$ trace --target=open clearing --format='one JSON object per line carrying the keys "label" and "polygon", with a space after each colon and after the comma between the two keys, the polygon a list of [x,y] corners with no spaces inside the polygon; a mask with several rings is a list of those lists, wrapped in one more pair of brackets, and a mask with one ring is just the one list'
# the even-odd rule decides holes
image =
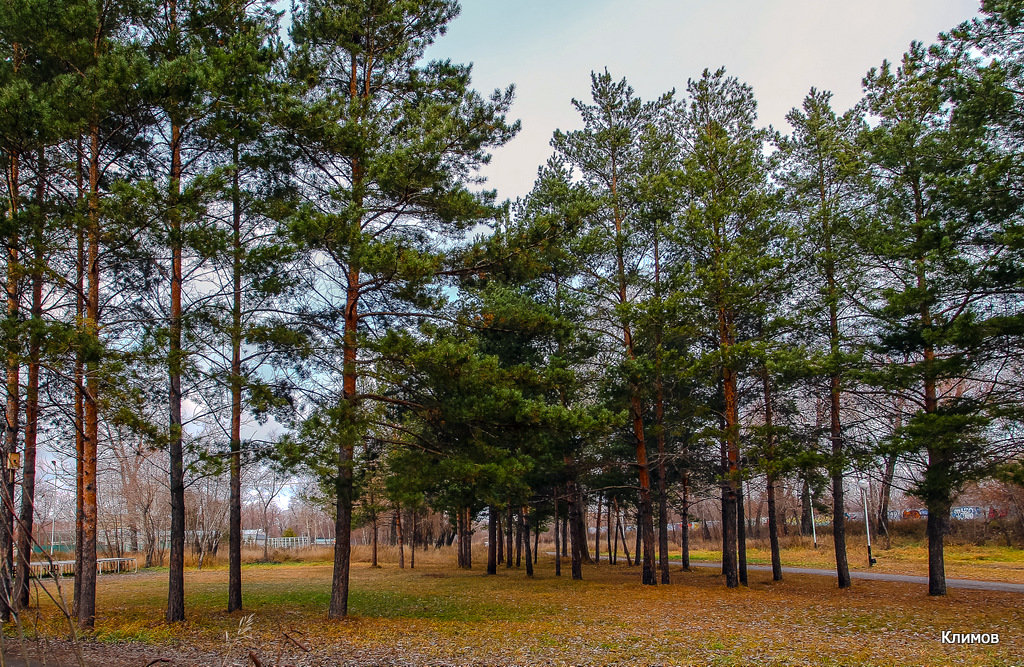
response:
{"label": "open clearing", "polygon": [[[180,665],[254,664],[250,653],[264,665],[403,664],[532,664],[541,663],[898,665],[919,664],[1013,665],[1024,656],[1024,598],[1020,594],[954,590],[943,599],[929,599],[920,585],[856,580],[853,589],[841,592],[828,577],[788,574],[784,583],[772,584],[768,572],[751,572],[749,589],[727,590],[716,571],[703,567],[687,573],[674,569],[672,586],[640,587],[638,568],[605,565],[585,567],[583,582],[572,582],[565,565],[562,578],[554,578],[552,562],[540,562],[535,580],[528,580],[522,570],[500,568],[498,576],[486,577],[480,564],[470,571],[457,570],[433,557],[413,570],[354,564],[349,621],[331,622],[326,619],[331,568],[329,563],[247,566],[243,571],[246,613],[226,615],[226,569],[186,572],[188,623],[170,627],[162,621],[166,587],[165,570],[100,578],[96,634],[83,646],[87,664],[142,665],[161,657]],[[32,658],[46,647],[69,665],[68,643],[51,639],[66,636],[66,623],[45,600],[40,611],[26,614],[25,633],[50,638],[26,644]],[[941,643],[942,631],[999,633],[998,645],[953,645]],[[4,654],[17,657],[22,649],[8,631]],[[250,631],[239,636],[238,627],[245,614],[254,613]]]}

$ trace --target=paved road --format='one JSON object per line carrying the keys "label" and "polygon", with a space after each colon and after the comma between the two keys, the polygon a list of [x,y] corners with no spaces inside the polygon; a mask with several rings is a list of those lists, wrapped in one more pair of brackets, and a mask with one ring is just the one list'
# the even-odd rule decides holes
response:
{"label": "paved road", "polygon": [[[946,582],[947,588],[956,588],[1007,592],[1024,593],[1024,584],[947,578]],[[858,571],[850,571],[851,578],[884,581],[910,583],[927,585],[928,577],[920,576]],[[835,577],[835,570],[783,566],[784,573],[817,575]],[[691,566],[714,568],[721,569],[721,562],[691,561]],[[763,565],[748,565],[748,570],[761,571],[771,571],[771,567]]]}

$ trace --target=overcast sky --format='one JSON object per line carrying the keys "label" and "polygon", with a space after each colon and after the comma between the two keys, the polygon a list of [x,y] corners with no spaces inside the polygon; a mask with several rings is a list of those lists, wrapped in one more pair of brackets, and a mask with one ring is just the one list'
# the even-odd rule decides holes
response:
{"label": "overcast sky", "polygon": [[607,68],[615,79],[626,77],[639,95],[648,100],[672,88],[684,93],[687,79],[699,76],[703,69],[725,66],[728,73],[754,86],[761,122],[788,132],[785,114],[800,103],[811,86],[832,91],[835,109],[844,110],[860,99],[862,76],[885,59],[898,60],[913,39],[932,43],[937,34],[976,14],[979,2],[972,0],[640,0],[627,2],[608,0],[462,0],[462,13],[427,53],[428,58],[448,58],[459,63],[473,63],[473,84],[482,94],[514,82],[517,94],[511,117],[522,119],[522,132],[498,152],[484,173],[501,198],[522,196],[530,190],[538,167],[550,154],[549,141],[554,130],[579,128],[579,117],[570,104],[572,98],[589,100],[590,71]]}

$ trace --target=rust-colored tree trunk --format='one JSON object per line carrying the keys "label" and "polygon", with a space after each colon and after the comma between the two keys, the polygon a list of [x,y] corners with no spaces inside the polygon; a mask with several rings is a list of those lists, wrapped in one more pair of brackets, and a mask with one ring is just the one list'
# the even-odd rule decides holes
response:
{"label": "rust-colored tree trunk", "polygon": [[[635,382],[631,381],[629,389],[630,393],[630,418],[635,444],[639,489],[638,522],[637,529],[642,537],[643,557],[642,585],[656,585],[654,556],[655,546],[650,478],[640,388]],[[623,245],[623,228],[624,218],[618,202],[618,180],[617,165],[613,156],[612,167],[611,190],[617,252],[616,253],[619,304],[625,307],[628,303],[627,284]],[[622,327],[623,345],[626,358],[631,361],[636,359],[631,329],[629,322],[624,322]]]}
{"label": "rust-colored tree trunk", "polygon": [[[18,440],[20,409],[20,352],[16,342],[11,342],[6,352],[6,422],[4,432],[1,468],[3,477],[0,481],[0,582],[0,620],[10,621],[14,600],[14,518],[15,514],[14,491],[14,482],[10,458],[18,451]],[[6,279],[7,314],[9,324],[15,324],[19,316],[20,296],[19,235],[15,229],[8,240],[7,274]],[[20,158],[18,151],[10,151],[8,155],[7,184],[9,195],[8,209],[9,219],[15,219],[19,212]],[[15,54],[19,48],[15,45]]]}
{"label": "rust-colored tree trunk", "polygon": [[601,528],[602,508],[603,494],[599,493],[597,495],[597,509],[595,515],[595,538],[594,542],[595,546],[594,555],[595,562],[600,563],[600,538]]}
{"label": "rust-colored tree trunk", "polygon": [[[351,550],[351,525],[352,517],[354,442],[346,440],[340,444],[338,455],[338,473],[335,481],[336,493],[336,535],[332,581],[332,591],[328,614],[329,618],[340,619],[347,615]],[[358,337],[361,267],[350,261],[348,267],[342,344],[343,350],[343,378],[342,385],[343,399],[348,405],[351,419],[357,419],[358,407],[356,402],[357,378]],[[366,102],[370,97],[370,61],[366,62],[365,88],[362,92],[358,86],[357,57],[352,51],[348,96],[353,102],[362,97]],[[361,193],[363,187],[365,165],[356,157],[351,162],[351,188],[356,195],[352,203],[358,210],[363,204]],[[362,229],[362,219],[351,222],[358,231]]]}
{"label": "rust-colored tree trunk", "polygon": [[[77,621],[82,628],[92,629],[95,619],[97,545],[97,464],[99,389],[99,360],[94,354],[86,360],[85,369],[84,432],[82,446],[80,482],[82,499],[81,524],[81,558],[75,574],[76,581],[80,579],[78,601],[76,605]],[[90,127],[89,187],[86,272],[87,289],[85,315],[83,325],[84,333],[89,337],[98,338],[100,317],[99,298],[101,274],[99,260],[99,241],[100,231],[99,206],[100,152],[98,123]]]}
{"label": "rust-colored tree trunk", "polygon": [[[338,456],[338,473],[335,483],[337,497],[336,504],[336,534],[331,602],[329,608],[329,618],[338,619],[346,616],[349,590],[349,577],[351,550],[351,523],[352,515],[354,443],[346,441],[340,444]],[[359,289],[360,271],[356,266],[349,266],[348,283],[344,316],[343,352],[343,400],[350,403],[351,414],[354,419],[358,407],[354,404],[357,388],[357,333],[359,318]],[[361,170],[357,162],[353,168],[353,182],[361,183]]]}

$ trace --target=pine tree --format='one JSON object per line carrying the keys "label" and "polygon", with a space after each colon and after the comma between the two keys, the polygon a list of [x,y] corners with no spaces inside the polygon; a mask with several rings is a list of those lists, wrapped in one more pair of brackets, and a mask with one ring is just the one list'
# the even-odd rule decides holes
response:
{"label": "pine tree", "polygon": [[133,144],[138,135],[139,87],[147,67],[138,45],[127,39],[129,24],[139,9],[135,2],[96,2],[84,0],[65,4],[56,18],[60,29],[42,35],[48,52],[63,63],[74,80],[69,115],[81,132],[83,148],[83,186],[85,210],[81,253],[81,316],[76,321],[78,332],[77,348],[81,373],[77,374],[82,406],[78,453],[78,535],[76,543],[75,614],[80,626],[92,628],[95,618],[97,539],[97,463],[101,404],[105,387],[102,380],[107,352],[101,332],[103,267],[111,260],[101,256],[101,249],[119,246],[108,211],[109,183],[128,172],[111,167],[133,153]]}
{"label": "pine tree", "polygon": [[583,118],[584,129],[568,133],[556,132],[552,140],[557,155],[578,170],[596,204],[595,211],[586,222],[587,226],[580,235],[576,251],[586,257],[580,271],[585,280],[580,288],[593,303],[593,326],[604,331],[609,346],[614,342],[627,389],[629,424],[635,451],[639,488],[639,525],[643,546],[642,584],[655,585],[655,546],[644,398],[637,366],[638,344],[634,338],[635,316],[633,312],[640,283],[639,265],[646,259],[647,238],[639,211],[638,191],[643,174],[647,132],[671,102],[671,93],[646,103],[636,97],[624,79],[616,83],[607,71],[591,75],[592,105],[574,99],[573,104]]}
{"label": "pine tree", "polygon": [[[470,193],[463,183],[487,157],[487,149],[508,140],[518,128],[505,123],[504,116],[511,102],[512,89],[485,100],[469,88],[470,68],[445,61],[418,64],[423,52],[459,11],[456,4],[447,0],[330,2],[311,0],[298,10],[291,30],[296,49],[291,72],[307,85],[288,114],[288,128],[306,156],[299,179],[306,191],[306,203],[292,230],[309,251],[308,275],[314,282],[310,296],[318,293],[332,297],[307,303],[308,321],[327,337],[320,357],[324,370],[341,382],[323,387],[321,403],[343,426],[329,442],[334,448],[334,489],[337,501],[335,563],[329,617],[340,618],[347,614],[353,454],[365,428],[364,403],[388,399],[360,383],[367,373],[360,360],[371,332],[394,326],[400,318],[430,311],[442,300],[433,284],[435,275],[444,268],[439,246],[474,222],[495,214],[487,199]],[[343,332],[339,345],[333,337],[338,326]]]}
{"label": "pine tree", "polygon": [[1005,192],[1006,161],[987,141],[986,124],[956,122],[962,107],[950,94],[960,77],[973,77],[974,63],[967,51],[914,44],[895,71],[887,61],[865,77],[866,102],[877,123],[863,135],[865,154],[874,178],[872,218],[858,235],[877,266],[872,276],[877,281],[867,302],[877,330],[870,349],[882,357],[865,379],[886,389],[906,392],[915,409],[891,443],[892,448],[920,458],[921,472],[912,490],[928,507],[929,595],[945,595],[944,542],[954,497],[967,482],[989,475],[1004,453],[996,445],[992,423],[992,387],[1000,384],[998,371],[989,383],[971,382],[998,351],[991,344],[991,330],[984,317],[992,285],[983,279],[993,258],[1001,252],[1002,207],[992,207],[993,193]]}
{"label": "pine tree", "polygon": [[[287,161],[295,157],[274,127],[273,115],[281,92],[276,69],[283,54],[277,39],[277,18],[266,3],[252,5],[232,0],[215,3],[201,37],[210,64],[211,90],[216,91],[217,99],[199,132],[209,141],[218,157],[229,165],[223,195],[228,239],[226,257],[213,259],[230,276],[224,317],[213,317],[215,331],[227,338],[228,350],[221,369],[230,397],[228,466],[230,479],[228,612],[242,609],[241,548],[241,474],[243,462],[242,419],[247,410],[256,408],[265,413],[280,402],[279,392],[261,380],[262,367],[287,345],[299,343],[300,337],[279,318],[266,318],[261,311],[278,304],[293,282],[288,268],[292,258],[289,245],[282,242],[277,228],[289,190],[286,186]],[[246,342],[257,350],[242,352]]]}
{"label": "pine tree", "polygon": [[809,258],[806,276],[809,297],[801,306],[808,315],[812,339],[823,340],[826,349],[819,374],[827,379],[831,457],[829,465],[832,481],[833,513],[833,533],[838,584],[841,589],[851,585],[846,551],[844,473],[846,465],[841,409],[844,375],[852,363],[841,322],[850,307],[850,297],[858,292],[856,281],[859,271],[855,253],[851,253],[855,216],[864,203],[864,168],[856,141],[863,124],[858,108],[837,117],[830,104],[831,93],[811,89],[800,109],[793,109],[787,116],[794,133],[780,144],[786,160],[781,180],[787,191],[788,205],[802,230]]}
{"label": "pine tree", "polygon": [[785,230],[776,213],[776,196],[768,182],[770,167],[762,146],[770,137],[767,131],[755,128],[756,106],[751,88],[719,70],[688,82],[689,106],[678,109],[679,137],[684,149],[680,176],[684,206],[679,225],[674,228],[676,246],[686,249],[675,278],[681,287],[693,326],[715,342],[704,361],[720,372],[722,471],[723,570],[729,587],[738,587],[736,521],[740,473],[738,376],[747,348],[741,337],[743,320],[757,317],[774,294],[773,288],[783,268]]}

